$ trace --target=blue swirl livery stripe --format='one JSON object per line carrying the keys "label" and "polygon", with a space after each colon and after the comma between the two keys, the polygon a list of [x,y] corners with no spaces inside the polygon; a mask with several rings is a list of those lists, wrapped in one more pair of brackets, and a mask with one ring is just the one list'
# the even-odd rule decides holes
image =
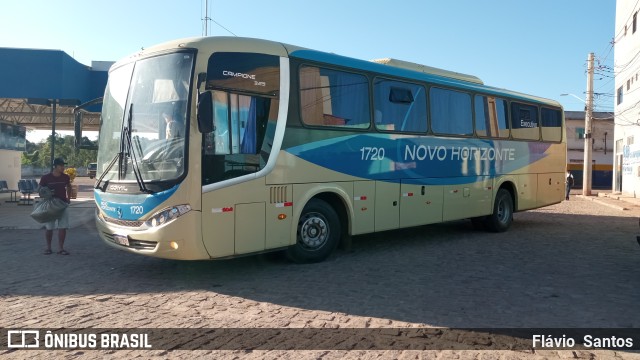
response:
{"label": "blue swirl livery stripe", "polygon": [[118,219],[127,220],[137,220],[146,215],[160,204],[168,199],[178,189],[179,185],[177,185],[172,188],[164,191],[152,194],[123,194],[105,193],[98,190],[94,190],[94,197],[97,205],[107,216]]}
{"label": "blue swirl livery stripe", "polygon": [[329,139],[288,148],[287,152],[319,166],[341,173],[365,179],[411,183],[413,178],[419,184],[449,185],[469,183],[488,177],[516,172],[546,157],[551,144],[534,142],[521,142],[502,140],[441,138],[393,135],[389,134],[362,134]]}

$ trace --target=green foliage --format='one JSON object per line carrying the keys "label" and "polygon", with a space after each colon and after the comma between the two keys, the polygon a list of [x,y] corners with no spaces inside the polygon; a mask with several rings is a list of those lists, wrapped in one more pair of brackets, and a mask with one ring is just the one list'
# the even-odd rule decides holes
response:
{"label": "green foliage", "polygon": [[[90,163],[97,161],[97,150],[76,150],[74,146],[74,136],[68,135],[63,137],[56,133],[54,150],[55,152],[54,157],[62,157],[67,163],[66,167],[85,167]],[[22,154],[22,165],[32,165],[47,168],[51,167],[51,153],[52,135],[46,139],[36,144],[27,142],[27,152]],[[87,138],[84,137],[82,142],[93,142]],[[28,152],[32,152],[30,155]]]}

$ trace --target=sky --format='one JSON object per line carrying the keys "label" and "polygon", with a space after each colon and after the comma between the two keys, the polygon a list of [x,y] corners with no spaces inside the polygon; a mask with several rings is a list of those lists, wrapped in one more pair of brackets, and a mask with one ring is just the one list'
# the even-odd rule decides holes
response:
{"label": "sky", "polygon": [[[238,36],[267,39],[366,60],[390,57],[478,76],[488,85],[557,100],[569,111],[584,111],[587,57],[590,52],[595,53],[596,65],[613,67],[614,55],[611,42],[614,36],[615,0],[339,0],[306,1],[302,0],[239,0],[231,1],[209,0],[208,36]],[[0,47],[48,49],[62,50],[83,64],[90,65],[92,61],[115,61],[146,47],[174,39],[204,35],[205,0],[112,0],[104,2],[81,0],[29,0],[3,2],[0,14]],[[594,85],[596,111],[613,111],[614,82],[611,71],[601,70],[596,73]]]}

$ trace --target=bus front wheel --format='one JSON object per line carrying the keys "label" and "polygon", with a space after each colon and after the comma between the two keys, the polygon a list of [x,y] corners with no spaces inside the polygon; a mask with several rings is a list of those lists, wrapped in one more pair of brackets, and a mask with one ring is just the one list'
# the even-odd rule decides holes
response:
{"label": "bus front wheel", "polygon": [[513,220],[513,213],[514,209],[513,200],[510,192],[505,189],[499,189],[496,195],[493,211],[493,213],[486,218],[485,226],[492,232],[504,232],[509,228]]}
{"label": "bus front wheel", "polygon": [[287,249],[287,257],[292,261],[298,263],[311,263],[325,260],[333,251],[339,242],[341,232],[339,219],[337,214],[333,208],[325,201],[318,199],[311,199],[305,206],[298,222],[297,231],[297,239],[296,244]]}

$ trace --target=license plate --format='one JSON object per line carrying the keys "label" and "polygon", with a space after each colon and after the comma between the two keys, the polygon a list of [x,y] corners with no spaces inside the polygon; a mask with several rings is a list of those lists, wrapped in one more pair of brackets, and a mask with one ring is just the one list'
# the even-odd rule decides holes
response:
{"label": "license plate", "polygon": [[114,243],[119,244],[125,246],[129,246],[129,242],[127,236],[119,235],[115,235],[114,233],[113,238],[113,242],[116,242]]}

